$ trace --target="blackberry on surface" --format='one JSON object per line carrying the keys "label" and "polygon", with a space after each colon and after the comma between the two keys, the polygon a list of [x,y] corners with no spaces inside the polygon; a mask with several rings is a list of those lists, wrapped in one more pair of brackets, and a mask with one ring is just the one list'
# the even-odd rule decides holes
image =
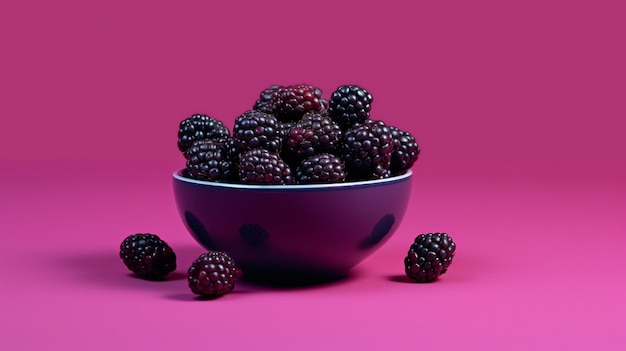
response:
{"label": "blackberry on surface", "polygon": [[205,181],[226,182],[233,180],[234,176],[234,164],[229,154],[229,142],[230,138],[226,139],[203,139],[197,140],[185,151],[185,156],[187,160],[186,165],[187,175],[192,178]]}
{"label": "blackberry on surface", "polygon": [[233,130],[233,134],[234,146],[241,152],[257,148],[263,148],[270,151],[275,152],[279,151],[281,147],[281,130],[278,120],[273,115],[255,110],[248,110],[236,118]]}
{"label": "blackberry on surface", "polygon": [[368,119],[362,123],[354,126],[345,132],[342,145],[341,156],[345,164],[348,180],[367,180],[384,178],[390,176],[389,170],[393,148],[393,140],[391,131],[387,125],[381,121]]}
{"label": "blackberry on surface", "polygon": [[188,285],[193,293],[209,298],[216,298],[224,295],[230,292],[234,289],[238,273],[234,260],[227,253],[216,251],[201,254],[191,265],[188,269]]}
{"label": "blackberry on surface", "polygon": [[390,169],[392,175],[398,175],[404,173],[413,166],[413,164],[417,161],[420,152],[420,148],[413,135],[394,126],[390,126],[391,131],[394,144],[394,147],[391,158]]}
{"label": "blackberry on surface", "polygon": [[404,260],[405,272],[408,277],[417,282],[427,283],[437,280],[439,276],[445,273],[450,265],[455,254],[456,246],[451,237],[444,233],[429,233],[427,234],[421,234],[416,237],[408,252]]}
{"label": "blackberry on surface", "polygon": [[249,184],[289,184],[293,183],[293,179],[291,170],[285,161],[277,154],[264,149],[254,149],[242,154],[239,160],[238,169],[238,175],[240,183]]}
{"label": "blackberry on surface", "polygon": [[339,183],[344,181],[346,177],[346,173],[344,169],[344,164],[340,158],[332,154],[326,153],[312,155],[304,160],[297,169],[295,177],[297,183],[301,184],[324,183]]}
{"label": "blackberry on surface", "polygon": [[154,280],[161,279],[176,269],[176,255],[170,246],[156,235],[148,233],[138,233],[126,237],[121,244],[119,256],[130,271],[134,272],[139,277]]}
{"label": "blackberry on surface", "polygon": [[357,123],[361,123],[370,118],[371,105],[373,98],[371,94],[366,90],[357,85],[341,85],[332,94],[329,101],[328,113],[330,117],[345,129]]}
{"label": "blackberry on surface", "polygon": [[178,132],[178,147],[181,152],[185,152],[195,140],[201,139],[214,138],[229,137],[230,133],[228,129],[222,122],[207,115],[201,114],[195,114],[181,121]]}

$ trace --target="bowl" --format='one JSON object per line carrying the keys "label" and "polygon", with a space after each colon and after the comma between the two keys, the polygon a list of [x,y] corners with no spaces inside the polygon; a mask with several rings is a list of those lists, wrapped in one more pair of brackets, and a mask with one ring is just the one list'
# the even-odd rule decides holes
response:
{"label": "bowl", "polygon": [[406,212],[411,192],[411,170],[398,176],[377,180],[328,184],[292,185],[250,185],[200,181],[186,177],[182,169],[173,173],[173,190],[178,212],[189,233],[206,249],[226,252],[233,258],[245,277],[258,280],[291,279],[297,278],[303,281],[323,281],[347,276],[350,270],[386,243],[399,226]]}

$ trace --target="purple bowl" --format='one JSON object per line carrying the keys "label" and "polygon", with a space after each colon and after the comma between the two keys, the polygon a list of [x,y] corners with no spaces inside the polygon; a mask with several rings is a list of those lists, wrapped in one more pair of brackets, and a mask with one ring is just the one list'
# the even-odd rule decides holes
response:
{"label": "purple bowl", "polygon": [[227,252],[242,270],[245,277],[279,279],[298,277],[305,280],[323,280],[344,277],[355,266],[381,247],[394,233],[404,217],[410,197],[411,171],[399,176],[379,180],[318,185],[254,185],[232,184],[199,181],[185,177],[181,169],[173,174],[173,188],[178,211],[185,225],[193,237],[206,249]]}

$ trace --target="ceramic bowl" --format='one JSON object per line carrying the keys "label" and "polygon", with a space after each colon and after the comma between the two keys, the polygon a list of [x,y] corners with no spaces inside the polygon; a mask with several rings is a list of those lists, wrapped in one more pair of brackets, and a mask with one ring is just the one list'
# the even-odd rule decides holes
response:
{"label": "ceramic bowl", "polygon": [[185,177],[182,169],[173,173],[173,189],[178,212],[190,234],[206,249],[227,252],[242,270],[245,277],[276,279],[294,278],[320,280],[339,278],[347,275],[352,268],[376,251],[393,235],[404,217],[409,202],[412,175],[410,171],[402,175],[379,180],[317,185],[245,185],[201,181]]}

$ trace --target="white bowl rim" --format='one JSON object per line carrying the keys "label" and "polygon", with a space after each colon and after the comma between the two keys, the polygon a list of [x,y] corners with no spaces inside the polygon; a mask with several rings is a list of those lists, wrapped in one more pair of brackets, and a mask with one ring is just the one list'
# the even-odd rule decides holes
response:
{"label": "white bowl rim", "polygon": [[173,174],[174,179],[182,182],[199,185],[212,187],[237,189],[260,190],[282,190],[327,189],[365,187],[390,183],[400,182],[411,177],[412,171],[408,170],[403,174],[387,178],[372,180],[322,184],[304,184],[274,185],[255,185],[232,183],[213,182],[203,181],[185,177],[182,174],[185,168],[176,170]]}

